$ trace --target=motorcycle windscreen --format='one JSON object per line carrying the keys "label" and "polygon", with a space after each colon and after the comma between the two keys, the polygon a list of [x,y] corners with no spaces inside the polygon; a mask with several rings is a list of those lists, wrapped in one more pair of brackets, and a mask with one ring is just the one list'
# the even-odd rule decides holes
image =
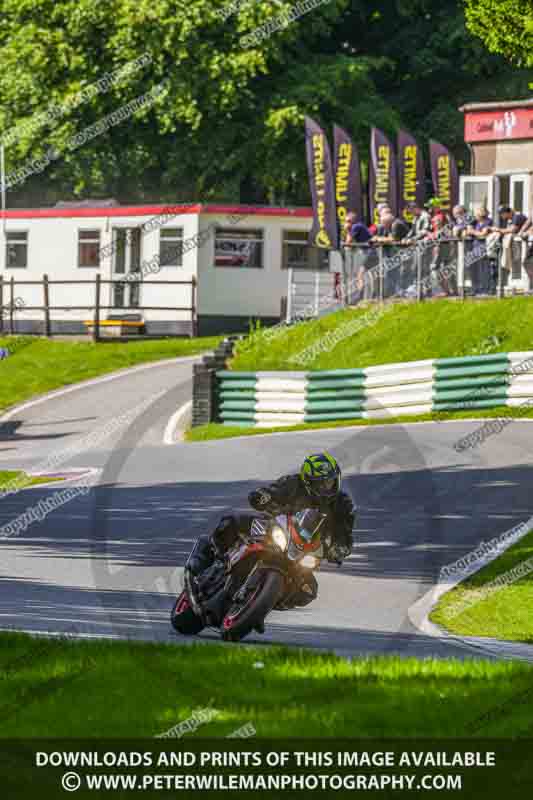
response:
{"label": "motorcycle windscreen", "polygon": [[294,525],[299,537],[307,543],[311,543],[315,537],[319,536],[322,527],[326,519],[326,515],[315,509],[305,509],[294,515],[293,520]]}

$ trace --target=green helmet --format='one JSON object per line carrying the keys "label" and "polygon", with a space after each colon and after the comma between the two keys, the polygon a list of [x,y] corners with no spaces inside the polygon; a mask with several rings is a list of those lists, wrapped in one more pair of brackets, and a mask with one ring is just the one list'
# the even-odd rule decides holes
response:
{"label": "green helmet", "polygon": [[341,470],[335,458],[325,451],[324,453],[310,455],[305,460],[300,471],[300,477],[310,495],[320,498],[333,498],[337,496],[340,490],[341,474]]}

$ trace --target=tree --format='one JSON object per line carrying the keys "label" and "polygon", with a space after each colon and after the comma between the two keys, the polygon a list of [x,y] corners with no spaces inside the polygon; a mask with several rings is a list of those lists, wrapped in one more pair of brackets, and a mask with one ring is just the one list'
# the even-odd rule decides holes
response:
{"label": "tree", "polygon": [[533,3],[529,0],[465,0],[466,8],[466,19],[468,29],[482,40],[490,52],[500,54],[519,66],[526,67],[533,67]]}
{"label": "tree", "polygon": [[[259,40],[243,45],[241,38],[293,7],[293,0],[93,0],[2,0],[2,25],[0,29],[0,137],[25,121],[33,121],[52,104],[59,106],[146,53],[150,60],[123,79],[46,123],[35,126],[7,146],[7,169],[9,173],[54,148],[60,156],[42,171],[9,191],[9,205],[34,205],[74,196],[113,196],[124,202],[198,200],[309,203],[304,150],[303,118],[308,113],[330,130],[335,121],[351,132],[365,161],[368,155],[369,131],[373,124],[393,135],[401,124],[423,143],[433,136],[450,146],[460,160],[467,157],[462,135],[463,119],[457,107],[468,100],[503,99],[527,92],[527,73],[509,66],[502,57],[488,52],[480,40],[466,30],[462,0],[330,0]],[[166,91],[125,119],[74,150],[68,147],[72,138],[163,83]]]}
{"label": "tree", "polygon": [[[237,193],[240,181],[250,173],[249,156],[265,135],[280,135],[276,125],[265,131],[264,118],[271,75],[285,68],[284,48],[297,42],[301,30],[295,23],[254,45],[243,48],[242,36],[292,7],[290,2],[279,0],[263,3],[244,0],[229,20],[215,13],[227,6],[227,0],[107,0],[102,4],[89,0],[3,0],[3,23],[0,33],[0,130],[7,131],[46,109],[51,102],[60,105],[83,89],[147,52],[152,57],[149,65],[55,120],[54,124],[32,131],[7,149],[8,172],[53,147],[62,155],[43,174],[27,181],[19,195],[21,199],[45,184],[80,193],[111,193],[123,198],[187,199],[194,195],[206,198]],[[71,153],[68,145],[73,136],[165,80],[167,93],[123,122]],[[308,42],[327,33],[348,0],[332,0],[322,14],[309,13],[305,36]]]}

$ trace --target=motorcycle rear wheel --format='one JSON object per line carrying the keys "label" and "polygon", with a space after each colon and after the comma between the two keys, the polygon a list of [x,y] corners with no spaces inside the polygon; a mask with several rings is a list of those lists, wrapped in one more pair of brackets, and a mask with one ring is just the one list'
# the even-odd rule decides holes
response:
{"label": "motorcycle rear wheel", "polygon": [[226,641],[239,641],[251,632],[255,626],[262,624],[265,618],[275,605],[284,585],[284,578],[279,572],[272,570],[260,573],[260,580],[243,602],[234,603],[226,614],[221,625],[222,638]]}
{"label": "motorcycle rear wheel", "polygon": [[183,635],[194,635],[200,633],[205,626],[200,618],[196,615],[192,609],[186,592],[184,590],[176,600],[171,612],[171,623],[174,629],[179,633]]}

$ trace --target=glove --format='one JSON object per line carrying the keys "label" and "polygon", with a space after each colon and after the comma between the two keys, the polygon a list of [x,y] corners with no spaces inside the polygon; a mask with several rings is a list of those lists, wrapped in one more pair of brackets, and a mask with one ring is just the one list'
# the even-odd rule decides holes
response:
{"label": "glove", "polygon": [[328,562],[340,564],[351,554],[351,547],[343,545],[337,544],[331,544],[328,550]]}

